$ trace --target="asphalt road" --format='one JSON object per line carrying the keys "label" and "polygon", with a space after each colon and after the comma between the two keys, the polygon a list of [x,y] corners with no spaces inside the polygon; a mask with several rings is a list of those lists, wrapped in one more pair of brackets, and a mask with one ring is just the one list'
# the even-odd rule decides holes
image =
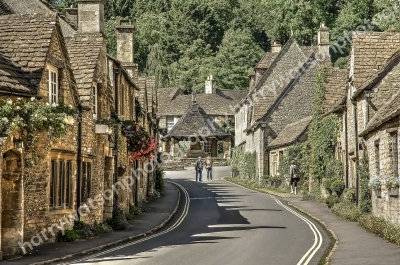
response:
{"label": "asphalt road", "polygon": [[221,178],[229,175],[229,167],[215,167],[214,172],[214,181],[207,181],[203,173],[203,182],[194,182],[194,171],[190,170],[175,172],[167,172],[166,176],[167,180],[180,184],[187,192],[183,192],[181,208],[178,214],[168,227],[153,237],[117,247],[98,253],[96,258],[72,264],[173,264],[199,264],[203,265],[212,264],[269,264],[273,265],[308,264],[318,264],[330,244],[330,239],[326,232],[316,223],[287,207],[284,201],[273,196],[259,193],[239,187],[223,180]]}

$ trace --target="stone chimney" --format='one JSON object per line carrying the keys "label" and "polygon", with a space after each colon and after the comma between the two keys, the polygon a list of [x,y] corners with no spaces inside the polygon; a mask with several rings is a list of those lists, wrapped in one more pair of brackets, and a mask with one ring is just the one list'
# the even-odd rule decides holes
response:
{"label": "stone chimney", "polygon": [[64,9],[66,10],[66,15],[67,19],[68,19],[76,26],[78,26],[78,8],[73,8],[72,6],[69,8]]}
{"label": "stone chimney", "polygon": [[212,75],[208,76],[206,81],[205,82],[205,93],[208,94],[215,94],[216,92],[215,83]]}
{"label": "stone chimney", "polygon": [[318,48],[320,53],[322,52],[329,56],[329,28],[326,27],[324,22],[322,22],[318,31]]}
{"label": "stone chimney", "polygon": [[271,52],[273,53],[277,53],[281,51],[281,47],[282,47],[280,43],[278,41],[274,41],[273,45],[271,47]]}
{"label": "stone chimney", "polygon": [[116,26],[117,36],[116,35],[117,43],[117,59],[122,62],[122,64],[129,74],[130,74],[131,78],[135,80],[135,76],[138,74],[136,72],[138,67],[134,65],[134,27],[131,20],[120,20],[118,25]]}
{"label": "stone chimney", "polygon": [[78,29],[79,33],[104,33],[104,0],[77,0],[78,4]]}

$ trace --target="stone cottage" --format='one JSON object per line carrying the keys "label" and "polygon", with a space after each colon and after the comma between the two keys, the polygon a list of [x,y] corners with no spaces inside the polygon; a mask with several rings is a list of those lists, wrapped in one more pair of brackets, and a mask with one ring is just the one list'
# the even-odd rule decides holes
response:
{"label": "stone cottage", "polygon": [[[196,101],[201,108],[216,122],[221,126],[225,124],[229,126],[233,126],[234,120],[234,111],[235,107],[248,92],[247,90],[234,90],[218,89],[216,86],[216,81],[211,74],[205,82],[205,93],[198,94],[194,95]],[[159,125],[162,135],[166,135],[179,120],[193,100],[193,95],[185,95],[180,88],[161,88],[157,90],[158,94],[158,106],[157,117],[159,120]],[[173,151],[178,149],[177,143],[173,144],[168,140],[161,143],[162,150],[176,156],[178,155]],[[223,145],[223,150],[220,156],[230,156],[230,142],[221,142]],[[211,145],[207,142],[203,148],[206,154],[211,155]]]}
{"label": "stone cottage", "polygon": [[[348,74],[347,95],[345,105],[346,109],[343,113],[343,120],[347,126],[345,126],[344,138],[342,136],[342,146],[347,147],[344,158],[346,174],[346,181],[349,187],[354,187],[358,194],[359,188],[359,175],[357,171],[361,159],[367,157],[367,145],[364,139],[358,135],[366,129],[368,124],[377,111],[387,103],[398,90],[393,80],[391,86],[385,80],[391,80],[392,73],[391,72],[396,62],[394,54],[400,47],[399,33],[383,32],[352,32],[352,39],[353,41],[350,56],[350,65]],[[368,149],[368,157],[374,160],[370,156],[372,151]],[[375,175],[374,169],[370,167],[371,172]]]}
{"label": "stone cottage", "polygon": [[[135,104],[138,97],[139,88],[136,84],[137,76],[137,67],[133,62],[133,25],[122,21],[118,28],[118,45],[124,49],[119,49],[117,59],[107,55],[104,31],[104,1],[100,0],[87,1],[79,0],[77,9],[71,9],[72,20],[60,16],[44,1],[30,1],[0,0],[0,57],[1,98],[34,97],[42,103],[62,103],[73,106],[76,110],[78,117],[65,136],[58,138],[52,137],[51,132],[44,132],[38,135],[39,139],[36,145],[28,147],[25,139],[23,149],[16,148],[14,139],[21,139],[20,135],[12,134],[2,142],[0,159],[2,182],[2,211],[1,249],[3,257],[21,253],[18,242],[22,242],[26,249],[38,245],[30,240],[44,228],[51,227],[56,232],[56,228],[51,225],[63,218],[73,215],[77,208],[85,204],[87,200],[103,194],[105,190],[115,190],[114,183],[120,181],[126,176],[133,175],[141,165],[130,159],[125,141],[121,141],[122,146],[117,148],[117,138],[123,138],[122,132],[115,132],[110,135],[97,130],[102,120],[117,120],[140,121],[139,113],[142,107]],[[118,198],[123,209],[127,211],[130,204],[138,204],[154,191],[154,181],[148,181],[149,174],[139,170],[138,179],[149,185],[145,186],[135,181],[131,192],[118,186]],[[84,222],[102,221],[112,215],[113,196],[111,192],[104,204],[99,204],[80,216]],[[156,98],[155,87],[149,78],[149,88]],[[8,222],[10,216],[14,216],[14,222]],[[152,110],[149,116],[154,117],[156,112]],[[50,236],[41,240],[55,240]],[[156,136],[157,131],[154,127],[152,131]],[[10,201],[9,196],[16,199]]]}
{"label": "stone cottage", "polygon": [[398,50],[382,67],[356,91],[353,96],[357,103],[361,105],[363,116],[357,116],[361,121],[359,135],[360,148],[364,152],[362,153],[368,160],[368,166],[370,177],[374,177],[379,176],[382,180],[381,193],[373,192],[372,197],[373,212],[376,216],[383,217],[391,222],[400,224],[399,208],[400,204],[399,193],[398,189],[392,189],[383,184],[385,179],[393,178],[395,179],[399,177],[399,164],[398,162],[400,137],[399,139],[400,118],[400,89],[398,81],[400,77],[400,53]]}
{"label": "stone cottage", "polygon": [[[57,222],[60,217],[73,212],[76,201],[75,191],[76,149],[76,136],[77,124],[75,123],[68,131],[67,135],[61,139],[52,138],[50,131],[38,134],[38,141],[28,149],[21,148],[17,149],[14,145],[15,139],[22,139],[27,145],[27,140],[24,136],[16,132],[8,136],[5,142],[1,147],[1,174],[2,178],[1,193],[2,214],[1,225],[1,251],[4,256],[13,255],[21,252],[18,243],[23,242],[53,223]],[[66,45],[61,30],[57,14],[29,14],[27,15],[12,15],[0,16],[0,48],[1,56],[4,61],[1,78],[9,83],[2,85],[0,94],[2,99],[21,97],[28,98],[35,97],[42,103],[60,103],[77,106],[79,101],[79,95],[68,57]],[[7,65],[14,68],[10,75]]]}
{"label": "stone cottage", "polygon": [[246,152],[256,152],[256,166],[259,178],[266,174],[274,173],[270,167],[273,163],[269,161],[268,145],[279,135],[286,126],[303,119],[311,115],[318,71],[329,59],[329,31],[322,23],[318,33],[318,47],[304,47],[299,45],[293,37],[282,47],[277,43],[274,44],[271,52],[266,54],[255,68],[253,74],[250,75],[250,91],[236,108],[235,122],[235,146],[243,146]]}

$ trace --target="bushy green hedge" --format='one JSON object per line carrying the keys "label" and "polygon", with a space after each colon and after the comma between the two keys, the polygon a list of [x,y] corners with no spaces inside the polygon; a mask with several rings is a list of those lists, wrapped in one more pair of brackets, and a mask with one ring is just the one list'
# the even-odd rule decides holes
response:
{"label": "bushy green hedge", "polygon": [[236,148],[235,149],[232,155],[231,164],[231,170],[234,172],[238,173],[240,178],[244,178],[249,179],[249,178],[254,179],[256,178],[256,154],[255,152],[249,153],[250,152],[245,152],[243,147],[241,146]]}
{"label": "bushy green hedge", "polygon": [[357,206],[357,205],[351,202],[344,200],[340,202],[333,205],[332,210],[336,215],[337,215],[353,222],[357,222],[358,221],[362,214],[360,210]]}
{"label": "bushy green hedge", "polygon": [[56,241],[61,242],[71,242],[82,239],[88,239],[93,237],[97,237],[100,234],[105,233],[112,232],[113,230],[110,226],[105,223],[99,223],[95,222],[95,223],[91,225],[85,223],[81,221],[74,221],[74,224],[72,229],[70,229],[64,230],[64,236],[62,232],[63,231],[58,231],[56,238]]}
{"label": "bushy green hedge", "polygon": [[359,225],[368,231],[374,234],[383,238],[388,241],[396,244],[400,246],[400,226],[392,223],[388,221],[383,218],[377,217],[370,214],[364,214],[366,215],[362,215],[359,219]]}
{"label": "bushy green hedge", "polygon": [[165,173],[162,167],[157,166],[156,169],[156,176],[155,189],[161,194],[164,189],[165,184],[164,183],[164,177]]}

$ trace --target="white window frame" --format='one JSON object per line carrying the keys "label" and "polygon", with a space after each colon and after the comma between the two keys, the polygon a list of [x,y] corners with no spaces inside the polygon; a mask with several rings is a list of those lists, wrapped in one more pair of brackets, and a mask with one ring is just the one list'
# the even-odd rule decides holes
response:
{"label": "white window frame", "polygon": [[92,93],[93,99],[92,98],[93,102],[92,100],[93,106],[93,119],[97,119],[98,111],[98,88],[96,83],[93,83],[92,88]]}
{"label": "white window frame", "polygon": [[58,68],[50,65],[47,67],[49,73],[48,78],[48,91],[49,97],[48,97],[50,105],[51,104],[55,103],[58,104],[59,102],[59,91],[58,72]]}
{"label": "white window frame", "polygon": [[[166,119],[166,124],[167,132],[168,132],[172,129],[175,124],[175,121],[173,116],[167,116]],[[169,125],[173,124],[172,125],[172,126]]]}

